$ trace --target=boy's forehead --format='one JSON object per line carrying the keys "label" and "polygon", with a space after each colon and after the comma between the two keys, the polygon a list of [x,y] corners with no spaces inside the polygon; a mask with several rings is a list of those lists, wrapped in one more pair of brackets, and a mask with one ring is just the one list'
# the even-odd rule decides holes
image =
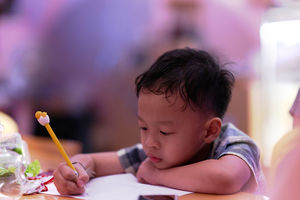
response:
{"label": "boy's forehead", "polygon": [[199,109],[195,110],[191,109],[189,106],[183,107],[185,106],[184,102],[181,98],[174,96],[170,96],[166,99],[165,95],[158,95],[151,93],[143,93],[139,96],[138,103],[138,119],[141,121],[154,121],[157,123],[167,125],[175,124],[175,123],[179,126],[184,126],[188,120],[189,123],[202,124],[206,121],[208,116],[199,111]]}
{"label": "boy's forehead", "polygon": [[[162,120],[161,119],[157,121],[159,124],[166,125],[174,125],[174,121],[172,120],[164,120],[166,119]],[[138,114],[138,120],[140,121],[144,121],[144,118],[142,117]]]}
{"label": "boy's forehead", "polygon": [[150,92],[141,92],[141,94],[139,96],[138,101],[141,103],[151,103],[158,102],[168,107],[173,107],[184,106],[185,104],[185,102],[181,99],[180,95],[176,94],[161,94]]}
{"label": "boy's forehead", "polygon": [[156,104],[160,106],[169,110],[173,110],[175,112],[183,112],[190,111],[199,113],[199,115],[202,115],[203,113],[200,109],[195,106],[193,107],[189,104],[185,102],[179,94],[180,93],[165,95],[167,94],[156,94],[152,92],[143,92],[139,95],[138,102],[139,106],[138,107],[142,106],[146,106],[152,104]]}

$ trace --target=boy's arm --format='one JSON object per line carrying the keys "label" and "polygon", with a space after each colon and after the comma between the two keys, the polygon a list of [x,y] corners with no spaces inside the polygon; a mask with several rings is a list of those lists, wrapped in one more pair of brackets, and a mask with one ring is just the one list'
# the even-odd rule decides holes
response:
{"label": "boy's arm", "polygon": [[137,178],[142,182],[146,182],[151,184],[162,185],[174,188],[195,192],[204,193],[225,194],[229,194],[237,192],[248,182],[251,177],[251,171],[247,164],[243,160],[236,156],[232,155],[226,155],[217,160],[211,159],[188,165],[167,169],[161,170],[154,167],[152,163],[148,159],[141,165],[137,174]]}
{"label": "boy's arm", "polygon": [[114,174],[124,173],[124,170],[120,162],[117,152],[103,152],[99,153],[81,154],[79,154],[71,158],[72,162],[80,162],[86,170],[87,169],[94,171],[96,177],[101,176],[107,175]]}

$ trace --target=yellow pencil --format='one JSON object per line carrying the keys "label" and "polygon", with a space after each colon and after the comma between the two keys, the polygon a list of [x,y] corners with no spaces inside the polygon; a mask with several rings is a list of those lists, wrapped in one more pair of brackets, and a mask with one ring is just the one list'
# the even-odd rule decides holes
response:
{"label": "yellow pencil", "polygon": [[78,174],[75,168],[71,162],[65,151],[62,146],[55,134],[51,127],[49,123],[50,123],[50,119],[46,112],[37,111],[35,114],[35,116],[40,124],[44,126],[50,135],[53,141],[56,145],[59,151],[65,160],[69,167],[71,167],[74,171],[77,176]]}

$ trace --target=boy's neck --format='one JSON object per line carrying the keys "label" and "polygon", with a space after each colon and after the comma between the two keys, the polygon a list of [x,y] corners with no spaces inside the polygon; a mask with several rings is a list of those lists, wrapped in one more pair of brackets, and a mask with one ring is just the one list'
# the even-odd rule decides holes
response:
{"label": "boy's neck", "polygon": [[208,144],[207,144],[202,148],[200,149],[198,153],[196,153],[194,157],[184,164],[184,165],[191,164],[201,161],[208,159],[209,156],[213,146],[213,142]]}

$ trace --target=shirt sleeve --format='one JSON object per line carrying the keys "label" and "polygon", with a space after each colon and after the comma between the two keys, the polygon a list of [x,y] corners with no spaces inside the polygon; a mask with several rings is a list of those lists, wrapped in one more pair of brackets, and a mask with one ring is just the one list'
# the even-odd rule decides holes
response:
{"label": "shirt sleeve", "polygon": [[121,149],[117,152],[119,157],[120,162],[126,173],[129,173],[136,174],[137,171],[141,163],[146,159],[146,155],[144,151],[143,150],[142,146],[140,143],[126,148]]}

